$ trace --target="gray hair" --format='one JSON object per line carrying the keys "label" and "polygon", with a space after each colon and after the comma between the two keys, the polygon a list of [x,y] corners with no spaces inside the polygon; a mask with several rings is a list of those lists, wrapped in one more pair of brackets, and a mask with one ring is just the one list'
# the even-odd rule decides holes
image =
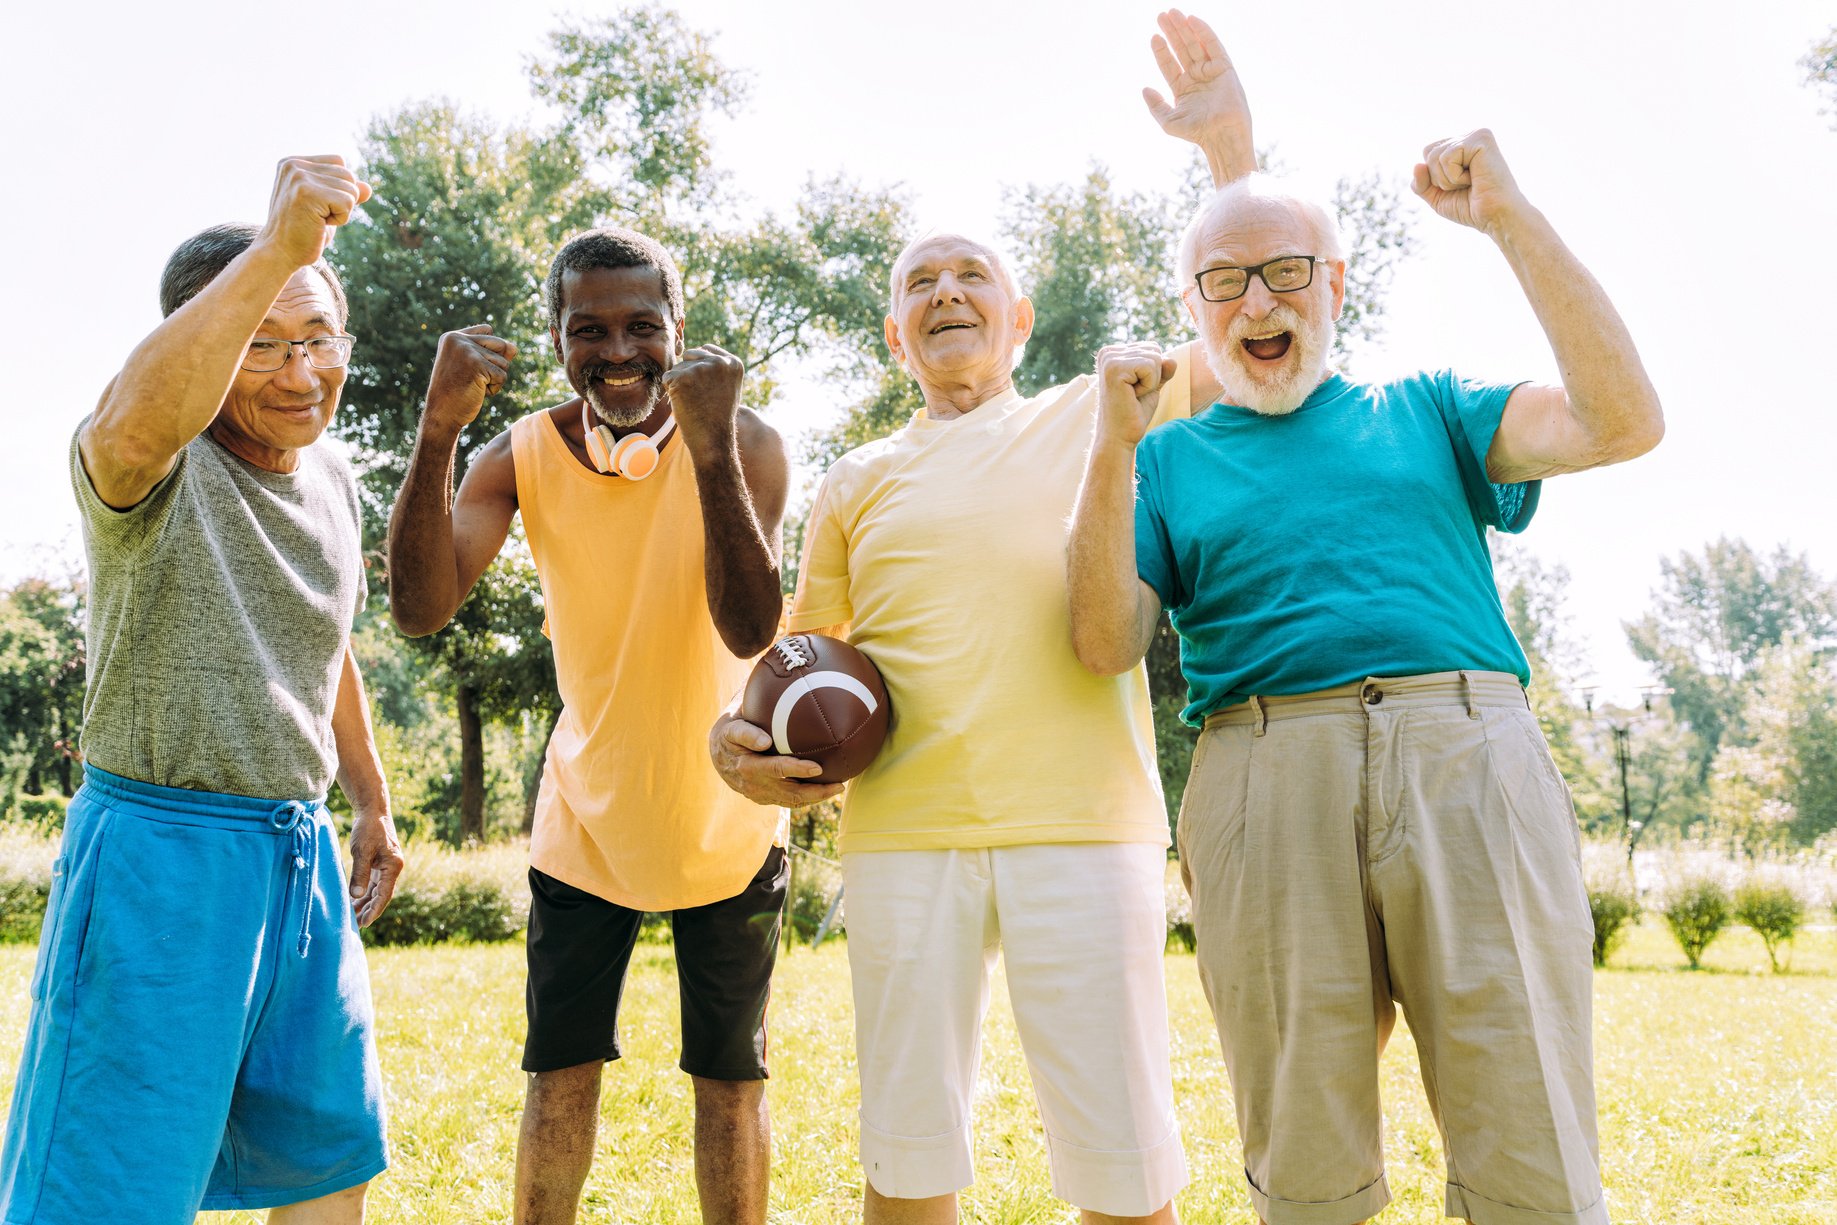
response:
{"label": "gray hair", "polygon": [[674,260],[660,243],[636,231],[620,227],[601,227],[579,234],[568,241],[558,254],[544,282],[544,296],[551,326],[559,329],[563,305],[562,282],[565,272],[582,272],[603,268],[647,267],[656,270],[673,322],[680,323],[684,317],[684,296],[680,273]]}
{"label": "gray hair", "polygon": [[923,234],[906,243],[892,263],[889,272],[889,309],[896,305],[901,293],[901,270],[914,251],[925,244],[941,240],[956,240],[978,249],[988,260],[995,275],[1011,298],[1017,300],[1022,296],[1018,284],[1000,253],[987,243],[951,231],[931,231]]}
{"label": "gray hair", "polygon": [[1259,172],[1240,178],[1216,190],[1203,201],[1186,228],[1177,250],[1177,281],[1183,292],[1198,270],[1199,253],[1205,240],[1227,218],[1241,211],[1272,209],[1286,212],[1308,231],[1317,249],[1306,253],[1331,261],[1343,261],[1345,249],[1341,231],[1331,210],[1317,200],[1288,191],[1282,181]]}
{"label": "gray hair", "polygon": [[[260,231],[260,227],[249,224],[222,224],[213,226],[182,242],[171,255],[162,273],[159,289],[161,316],[169,316],[195,296],[253,243]],[[347,325],[349,311],[347,298],[339,276],[322,257],[310,266],[327,285],[336,308],[340,329]]]}

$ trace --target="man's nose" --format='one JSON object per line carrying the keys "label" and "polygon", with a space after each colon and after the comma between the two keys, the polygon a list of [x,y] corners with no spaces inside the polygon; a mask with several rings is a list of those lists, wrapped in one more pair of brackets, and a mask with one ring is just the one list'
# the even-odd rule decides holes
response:
{"label": "man's nose", "polygon": [[939,276],[934,289],[933,304],[960,303],[966,300],[961,283],[954,273],[946,271]]}
{"label": "man's nose", "polygon": [[313,367],[308,359],[304,345],[297,343],[290,346],[286,362],[279,371],[275,372],[273,383],[284,390],[305,391],[317,390],[321,383],[320,372]]}
{"label": "man's nose", "polygon": [[1251,277],[1245,293],[1241,298],[1240,311],[1249,315],[1253,318],[1260,318],[1268,314],[1278,302],[1278,296],[1272,292],[1259,274]]}

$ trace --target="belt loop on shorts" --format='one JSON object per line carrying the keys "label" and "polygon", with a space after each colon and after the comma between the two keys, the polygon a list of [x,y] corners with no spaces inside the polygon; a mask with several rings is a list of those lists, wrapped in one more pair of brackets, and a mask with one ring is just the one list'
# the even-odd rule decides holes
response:
{"label": "belt loop on shorts", "polygon": [[1261,695],[1251,695],[1249,701],[1252,706],[1255,716],[1254,736],[1261,737],[1265,735],[1268,718],[1267,707]]}
{"label": "belt loop on shorts", "polygon": [[297,951],[301,958],[306,958],[311,939],[309,926],[312,906],[312,885],[316,864],[317,842],[307,806],[297,801],[287,801],[272,810],[268,818],[270,826],[279,833],[290,833],[292,866],[288,887],[288,902],[297,890],[301,895],[301,915]]}
{"label": "belt loop on shorts", "polygon": [[1474,698],[1472,679],[1469,672],[1463,668],[1460,673],[1463,697],[1469,719],[1479,719],[1478,708]]}

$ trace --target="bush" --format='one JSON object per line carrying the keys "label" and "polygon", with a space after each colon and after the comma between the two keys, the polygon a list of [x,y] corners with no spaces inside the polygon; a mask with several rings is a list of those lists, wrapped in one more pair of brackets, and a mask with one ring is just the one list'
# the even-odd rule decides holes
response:
{"label": "bush", "polygon": [[1748,880],[1736,890],[1733,901],[1733,917],[1753,929],[1763,941],[1774,973],[1781,971],[1776,951],[1780,945],[1791,941],[1804,920],[1806,907],[1797,892],[1787,885]]}
{"label": "bush", "polygon": [[70,799],[60,794],[34,795],[22,792],[16,796],[12,811],[12,819],[29,826],[45,836],[55,837],[61,833]]}
{"label": "bush", "polygon": [[57,853],[58,840],[39,835],[30,830],[16,827],[0,831],[0,943],[32,943],[37,941],[49,898],[52,866]]}
{"label": "bush", "polygon": [[1700,968],[1702,953],[1730,921],[1731,907],[1729,893],[1719,881],[1708,877],[1699,877],[1675,884],[1666,894],[1663,909],[1665,920],[1685,955],[1691,970]]}
{"label": "bush", "polygon": [[1603,967],[1611,955],[1641,916],[1642,910],[1633,881],[1624,875],[1595,880],[1588,882],[1588,893],[1594,930],[1593,959],[1595,967]]}
{"label": "bush", "polygon": [[404,945],[454,941],[487,942],[515,938],[528,924],[527,847],[519,842],[503,843],[461,852],[416,841],[404,848],[407,865],[388,908],[364,933],[366,943],[374,945]]}
{"label": "bush", "polygon": [[1165,889],[1167,933],[1166,948],[1191,953],[1196,952],[1196,936],[1191,909],[1191,901],[1177,873],[1170,873]]}

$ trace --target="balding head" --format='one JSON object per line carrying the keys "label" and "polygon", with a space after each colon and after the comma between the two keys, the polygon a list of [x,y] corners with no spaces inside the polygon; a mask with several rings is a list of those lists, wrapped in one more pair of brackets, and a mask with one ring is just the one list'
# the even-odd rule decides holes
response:
{"label": "balding head", "polygon": [[1032,304],[1022,295],[998,254],[988,244],[954,233],[932,233],[907,245],[894,262],[889,281],[890,300],[884,331],[891,356],[918,381],[933,412],[942,411],[946,403],[964,411],[1012,385],[1011,372],[1033,327]]}
{"label": "balding head", "polygon": [[1297,237],[1304,240],[1308,250],[1295,252],[1315,255],[1334,263],[1345,259],[1342,235],[1331,211],[1318,201],[1287,191],[1279,180],[1258,172],[1234,181],[1215,191],[1203,202],[1187,226],[1178,251],[1177,276],[1183,293],[1193,285],[1193,276],[1211,261],[1201,262],[1204,249],[1220,237],[1254,223],[1289,223]]}

